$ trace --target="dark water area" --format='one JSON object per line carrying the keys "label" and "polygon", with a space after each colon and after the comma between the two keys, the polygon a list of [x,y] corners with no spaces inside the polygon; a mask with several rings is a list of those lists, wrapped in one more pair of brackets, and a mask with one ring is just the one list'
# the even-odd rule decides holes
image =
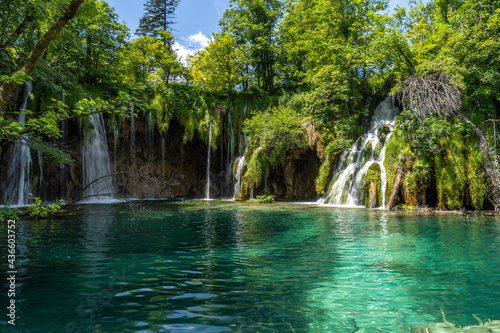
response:
{"label": "dark water area", "polygon": [[[286,204],[258,205],[219,201],[193,202],[145,202],[128,205],[87,205],[72,218],[17,222],[16,285],[16,327],[7,324],[8,282],[3,278],[0,299],[0,332],[342,332],[410,332],[412,325],[441,321],[440,308],[446,313],[447,320],[461,326],[477,324],[472,313],[483,319],[500,319],[500,218],[476,216],[418,216],[377,210],[336,208]],[[3,224],[0,228],[0,253],[5,277],[7,273],[7,228]]]}

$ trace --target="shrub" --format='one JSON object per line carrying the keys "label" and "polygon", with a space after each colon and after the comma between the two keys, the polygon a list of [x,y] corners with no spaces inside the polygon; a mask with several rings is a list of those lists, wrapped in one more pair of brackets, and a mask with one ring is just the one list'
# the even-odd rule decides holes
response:
{"label": "shrub", "polygon": [[0,223],[7,222],[5,221],[12,220],[17,220],[19,219],[18,214],[19,213],[18,209],[10,207],[10,202],[5,202],[3,207],[0,210]]}
{"label": "shrub", "polygon": [[34,201],[32,205],[28,207],[28,213],[30,217],[35,218],[44,218],[50,215],[53,215],[62,211],[62,204],[65,202],[61,199],[57,199],[54,203],[50,204],[43,204],[41,199],[38,197],[34,197],[31,193],[30,196]]}
{"label": "shrub", "polygon": [[252,200],[250,200],[250,202],[261,203],[273,203],[275,200],[273,195],[259,195],[261,196],[256,196],[256,198]]}

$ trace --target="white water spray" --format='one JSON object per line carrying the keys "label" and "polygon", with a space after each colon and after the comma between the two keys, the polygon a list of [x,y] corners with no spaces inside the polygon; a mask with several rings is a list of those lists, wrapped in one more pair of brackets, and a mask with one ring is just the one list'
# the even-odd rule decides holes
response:
{"label": "white water spray", "polygon": [[[384,166],[385,150],[390,140],[394,127],[396,118],[398,113],[398,109],[392,105],[391,98],[389,96],[376,107],[370,126],[370,130],[362,136],[355,142],[350,151],[346,151],[341,157],[333,178],[324,197],[322,197],[317,203],[350,206],[361,206],[363,202],[363,189],[366,178],[367,171],[372,165],[376,164],[380,167],[382,207],[385,207],[385,197],[387,182],[386,171]],[[389,129],[383,144],[380,140],[384,127]],[[376,154],[377,148],[380,148],[380,152]]]}
{"label": "white water spray", "polygon": [[210,122],[209,137],[208,147],[207,164],[207,170],[206,189],[206,199],[210,199],[210,160],[211,150],[212,130],[212,122]]}
{"label": "white water spray", "polygon": [[[5,200],[10,202],[13,205],[23,206],[29,204],[29,195],[32,189],[32,186],[30,176],[30,167],[32,163],[31,154],[31,149],[26,143],[27,136],[23,135],[14,144],[10,162],[8,168],[8,182],[5,193]],[[26,122],[26,117],[23,110],[27,108],[28,100],[33,88],[32,81],[26,81],[25,86],[23,99],[20,112],[18,119],[19,123],[24,125]]]}
{"label": "white water spray", "polygon": [[[114,194],[113,179],[111,175],[111,171],[109,153],[106,136],[106,132],[104,120],[101,113],[96,113],[88,116],[88,120],[84,135],[82,147],[83,169],[84,177],[83,182],[84,186],[91,184],[84,192],[84,196],[93,196],[85,202],[107,202],[111,201],[109,197]],[[108,198],[99,197],[100,196],[108,196]]]}

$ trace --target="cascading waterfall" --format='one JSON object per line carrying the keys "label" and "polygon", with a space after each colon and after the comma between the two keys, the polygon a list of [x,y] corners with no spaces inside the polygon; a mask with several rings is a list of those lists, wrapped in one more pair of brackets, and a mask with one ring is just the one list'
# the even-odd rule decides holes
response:
{"label": "cascading waterfall", "polygon": [[211,150],[212,130],[212,122],[210,122],[209,129],[209,141],[208,146],[207,165],[207,170],[206,189],[206,199],[210,199],[210,160]]}
{"label": "cascading waterfall", "polygon": [[[234,189],[233,194],[233,200],[237,197],[240,191],[241,187],[241,181],[242,175],[244,168],[247,164],[245,157],[248,149],[248,143],[246,131],[243,131],[244,137],[244,150],[242,154],[242,146],[240,142],[240,156],[236,157],[235,162],[233,163],[237,163],[236,171],[233,176],[233,185]],[[246,119],[247,107],[247,101],[245,101],[243,112],[244,112],[243,117],[243,123]],[[232,169],[228,171],[232,173]],[[231,168],[234,167],[232,163]]]}
{"label": "cascading waterfall", "polygon": [[[385,150],[392,134],[398,112],[398,108],[393,106],[390,97],[386,97],[377,107],[372,118],[369,131],[359,138],[352,147],[350,151],[344,152],[334,173],[334,177],[325,196],[317,202],[321,204],[327,204],[351,206],[358,206],[362,205],[364,192],[362,191],[365,183],[367,171],[372,165],[376,164],[380,167],[382,207],[385,207],[385,197],[387,182],[386,171],[383,163],[385,158]],[[385,140],[381,143],[381,137],[386,133]],[[384,134],[384,128],[388,130]]]}
{"label": "cascading waterfall", "polygon": [[114,160],[114,170],[117,170],[117,154],[119,139],[119,128],[118,121],[115,116],[113,127],[113,138],[114,148],[113,152]]}
{"label": "cascading waterfall", "polygon": [[153,149],[154,145],[154,129],[153,112],[151,109],[149,112],[144,115],[148,118],[146,119],[147,127],[147,139],[148,157],[151,161],[154,153]]}
{"label": "cascading waterfall", "polygon": [[[69,177],[69,170],[68,166],[63,166],[65,167],[61,170],[60,177],[60,185],[61,183],[60,192],[60,198],[64,198],[66,196],[67,188],[67,180]],[[61,137],[60,141],[61,143],[62,148],[63,147],[67,144],[68,138],[68,120],[65,120],[60,123]],[[65,106],[66,104],[66,94],[65,90],[63,90],[62,97],[62,102]]]}
{"label": "cascading waterfall", "polygon": [[[101,113],[96,113],[88,116],[87,126],[85,130],[82,148],[83,168],[84,179],[82,183],[86,186],[94,181],[97,181],[91,185],[83,192],[84,196],[96,196],[103,195],[110,196],[114,195],[113,178],[111,175],[111,171],[109,153],[106,136],[105,122]],[[91,201],[98,202],[107,202],[112,201],[101,198],[94,200],[86,200],[87,202]]]}
{"label": "cascading waterfall", "polygon": [[[30,167],[32,163],[31,151],[30,147],[26,144],[26,135],[22,135],[20,139],[15,142],[14,145],[8,169],[8,175],[7,179],[8,183],[5,192],[5,200],[9,202],[13,205],[23,206],[29,204],[29,195],[32,189],[32,186],[30,176]],[[26,81],[25,85],[24,94],[18,121],[21,125],[26,123],[26,118],[23,110],[27,108],[28,100],[33,88],[33,85],[31,81]]]}
{"label": "cascading waterfall", "polygon": [[166,141],[164,137],[162,137],[161,140],[161,150],[162,168],[162,176],[165,176],[165,165],[166,147]]}
{"label": "cascading waterfall", "polygon": [[239,193],[240,192],[241,184],[241,179],[243,172],[244,167],[247,165],[244,154],[243,156],[237,157],[235,163],[237,163],[237,166],[236,171],[234,174],[234,184],[233,199],[235,199]]}
{"label": "cascading waterfall", "polygon": [[[130,102],[130,118],[131,122],[130,143],[130,158],[132,174],[137,172],[136,151],[137,153],[136,144],[136,136],[135,125],[134,104]],[[136,195],[136,186],[132,186],[131,190],[131,194],[134,198]],[[134,182],[136,181],[135,176],[131,176],[134,178]]]}
{"label": "cascading waterfall", "polygon": [[231,182],[233,179],[232,175],[233,171],[233,166],[238,158],[234,158],[235,136],[234,129],[231,112],[232,104],[230,102],[228,113],[229,138],[228,143],[227,165],[226,174],[225,185],[229,190],[231,187]]}

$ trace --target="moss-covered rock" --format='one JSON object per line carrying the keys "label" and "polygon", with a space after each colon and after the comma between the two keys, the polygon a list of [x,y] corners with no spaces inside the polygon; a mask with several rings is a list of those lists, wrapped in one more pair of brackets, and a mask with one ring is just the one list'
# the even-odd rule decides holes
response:
{"label": "moss-covered rock", "polygon": [[484,171],[483,164],[483,156],[480,150],[475,147],[476,141],[475,137],[470,137],[464,136],[459,126],[455,126],[451,134],[440,142],[441,152],[434,157],[435,166],[436,185],[438,197],[438,208],[459,209],[465,206],[471,206],[475,209],[482,209],[487,195],[486,179],[483,175]]}
{"label": "moss-covered rock", "polygon": [[266,159],[265,154],[263,154],[264,149],[257,149],[251,156],[247,166],[247,170],[241,180],[240,193],[237,195],[236,200],[240,201],[249,199],[249,194],[252,188],[254,188],[260,185],[262,181],[264,175],[269,172],[269,166]]}
{"label": "moss-covered rock", "polygon": [[410,151],[410,144],[406,141],[402,132],[400,129],[396,128],[393,133],[390,141],[387,145],[385,153],[384,167],[386,168],[387,179],[386,202],[389,202],[390,197],[393,189],[397,171],[398,165],[400,162],[400,155],[408,154]]}
{"label": "moss-covered rock", "polygon": [[371,208],[380,207],[382,204],[381,181],[381,170],[379,164],[374,164],[369,167],[367,172],[365,181],[364,186],[363,195],[364,201],[363,203],[366,207]]}

